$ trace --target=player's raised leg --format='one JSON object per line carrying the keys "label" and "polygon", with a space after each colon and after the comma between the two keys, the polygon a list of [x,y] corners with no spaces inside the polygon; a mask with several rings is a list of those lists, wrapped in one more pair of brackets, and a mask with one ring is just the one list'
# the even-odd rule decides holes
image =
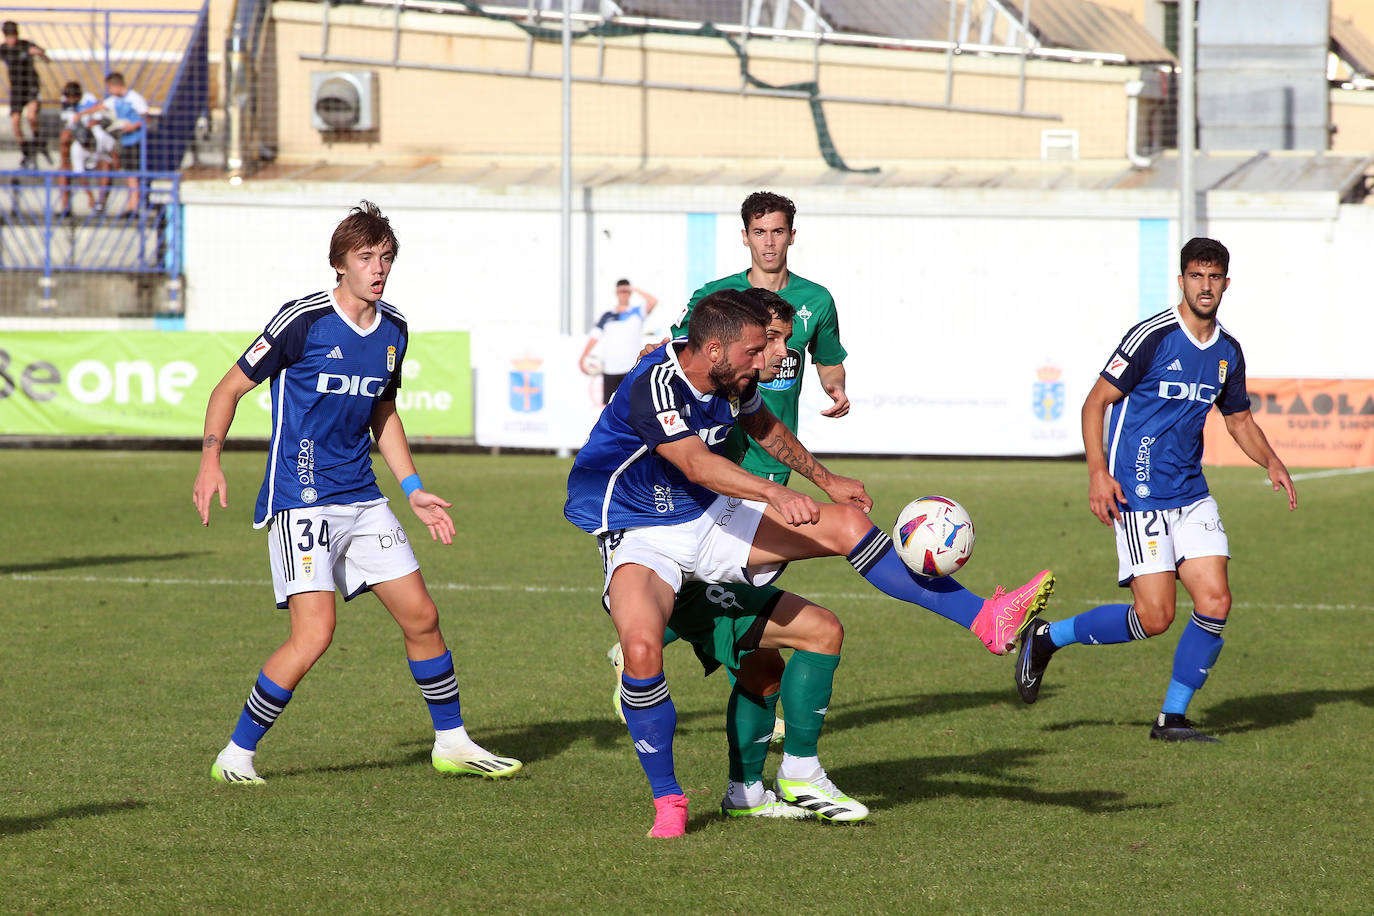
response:
{"label": "player's raised leg", "polygon": [[667,687],[662,664],[662,640],[666,622],[672,611],[674,589],[650,568],[634,563],[625,563],[614,567],[607,589],[607,602],[620,639],[624,661],[620,701],[638,758],[649,781],[655,808],[655,822],[648,835],[659,839],[685,834],[687,818],[687,799],[674,773],[673,742],[676,725],[676,711]]}
{"label": "player's raised leg", "polygon": [[212,765],[211,776],[218,781],[234,785],[259,785],[265,782],[255,771],[254,758],[258,744],[284,710],[298,684],[331,643],[335,624],[335,602],[333,591],[311,591],[289,596],[290,631],[285,642],[275,650],[264,665],[250,691],[230,740]]}
{"label": "player's raised leg", "polygon": [[437,609],[425,586],[421,573],[417,569],[404,576],[372,586],[372,590],[402,629],[410,671],[426,702],[435,733],[435,741],[431,753],[432,766],[440,773],[495,778],[511,777],[523,767],[519,760],[494,754],[472,740],[465,728],[453,659],[440,630]]}
{"label": "player's raised leg", "polygon": [[751,566],[833,555],[845,556],[861,576],[889,596],[923,607],[976,633],[991,653],[1001,655],[1014,645],[1033,617],[1045,607],[1055,584],[1053,574],[1045,569],[1023,585],[1007,593],[999,588],[990,599],[984,599],[968,590],[951,577],[927,578],[913,574],[897,554],[890,536],[873,525],[866,514],[852,505],[822,504],[818,524],[795,527],[787,524],[772,506],[767,508],[755,534],[749,560]]}

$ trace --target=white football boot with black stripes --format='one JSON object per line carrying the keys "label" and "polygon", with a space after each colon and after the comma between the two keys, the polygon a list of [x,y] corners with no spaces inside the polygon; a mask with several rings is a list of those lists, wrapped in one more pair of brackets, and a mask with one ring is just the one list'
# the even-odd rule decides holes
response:
{"label": "white football boot with black stripes", "polygon": [[787,778],[779,775],[776,781],[778,799],[785,804],[809,811],[822,820],[841,822],[854,822],[862,820],[868,816],[869,810],[866,806],[841,792],[821,769],[817,775],[804,780]]}
{"label": "white football boot with black stripes", "polygon": [[256,773],[253,763],[254,752],[239,748],[231,742],[216,758],[211,771],[212,778],[223,783],[233,785],[263,785],[266,781]]}
{"label": "white football boot with black stripes", "polygon": [[436,743],[431,754],[432,766],[440,773],[456,775],[469,775],[495,779],[511,777],[522,768],[522,763],[517,759],[495,755],[474,743],[468,741],[465,745],[454,747],[445,747]]}

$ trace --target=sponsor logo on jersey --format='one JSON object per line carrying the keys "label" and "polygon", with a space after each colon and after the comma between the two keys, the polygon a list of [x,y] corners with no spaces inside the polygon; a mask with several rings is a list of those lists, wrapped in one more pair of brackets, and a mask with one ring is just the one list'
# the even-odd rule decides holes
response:
{"label": "sponsor logo on jersey", "polygon": [[388,372],[393,372],[395,369],[396,353],[396,346],[388,346],[387,351],[386,366]]}
{"label": "sponsor logo on jersey", "polygon": [[802,358],[799,350],[789,348],[777,375],[772,381],[760,383],[759,387],[767,390],[780,391],[790,389],[798,380],[802,363]]}
{"label": "sponsor logo on jersey", "polygon": [[314,572],[313,559],[312,555],[305,555],[301,557],[301,565],[302,575],[304,579],[310,580],[314,578]]}
{"label": "sponsor logo on jersey", "polygon": [[1120,379],[1124,371],[1129,365],[1128,361],[1119,354],[1115,354],[1107,365],[1105,371],[1114,378]]}
{"label": "sponsor logo on jersey", "polygon": [[544,373],[540,370],[543,360],[529,356],[512,360],[512,369],[509,373],[509,405],[512,410],[522,413],[536,413],[543,409]]}
{"label": "sponsor logo on jersey", "polygon": [[699,437],[709,446],[719,445],[727,439],[730,431],[734,427],[731,425],[719,425],[704,429],[701,429],[697,431]]}
{"label": "sponsor logo on jersey", "polygon": [[1176,372],[1180,372],[1183,370],[1183,366],[1179,358],[1176,358],[1167,366],[1165,371]]}
{"label": "sponsor logo on jersey", "polygon": [[[1147,436],[1141,438],[1137,451],[1135,466],[1135,476],[1139,484],[1136,489],[1137,495],[1144,497],[1149,495],[1149,489],[1146,483],[1151,477],[1151,448],[1155,439]],[[1142,488],[1145,492],[1141,492]]]}
{"label": "sponsor logo on jersey", "polygon": [[343,359],[343,353],[340,346],[336,345],[326,354],[326,359]]}
{"label": "sponsor logo on jersey", "polygon": [[379,534],[379,543],[381,549],[389,549],[398,544],[406,544],[407,540],[404,529],[398,527],[397,529]]}
{"label": "sponsor logo on jersey", "polygon": [[1224,384],[1226,380],[1228,372],[1228,360],[1220,360],[1218,364],[1218,384]]}
{"label": "sponsor logo on jersey", "polygon": [[317,378],[316,392],[327,394],[335,394],[353,396],[360,395],[372,398],[379,396],[384,389],[386,380],[378,377],[367,377],[330,373],[320,373]]}
{"label": "sponsor logo on jersey", "polygon": [[1061,369],[1047,365],[1036,370],[1037,379],[1033,384],[1032,394],[1033,414],[1039,420],[1046,422],[1054,422],[1062,417],[1065,405],[1065,395]]}
{"label": "sponsor logo on jersey", "polygon": [[654,500],[655,510],[660,514],[665,514],[673,511],[674,507],[671,488],[663,485],[654,484]]}
{"label": "sponsor logo on jersey", "polygon": [[304,437],[299,443],[297,462],[298,481],[303,486],[314,484],[313,472],[315,464],[314,457],[314,445],[313,440]]}
{"label": "sponsor logo on jersey", "polygon": [[256,366],[260,361],[270,350],[272,346],[262,335],[250,346],[245,355],[245,360],[250,367]]}
{"label": "sponsor logo on jersey", "polygon": [[1210,404],[1216,400],[1220,392],[1217,387],[1203,383],[1187,383],[1176,381],[1161,380],[1159,384],[1159,397],[1163,399],[1193,401],[1201,403]]}
{"label": "sponsor logo on jersey", "polygon": [[317,491],[312,487],[307,487],[301,491],[301,501],[308,504],[312,504],[317,501],[318,497]]}
{"label": "sponsor logo on jersey", "polygon": [[674,436],[687,431],[688,427],[680,412],[676,410],[666,410],[655,414],[666,436]]}

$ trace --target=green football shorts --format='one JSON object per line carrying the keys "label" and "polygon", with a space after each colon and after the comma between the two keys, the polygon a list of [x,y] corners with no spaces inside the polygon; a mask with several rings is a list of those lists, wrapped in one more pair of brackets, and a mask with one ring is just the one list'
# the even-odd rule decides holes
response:
{"label": "green football shorts", "polygon": [[664,637],[665,645],[679,637],[691,643],[708,676],[722,664],[737,671],[745,655],[757,649],[766,624],[784,592],[775,586],[753,586],[745,583],[709,584],[694,580],[685,582],[676,600]]}

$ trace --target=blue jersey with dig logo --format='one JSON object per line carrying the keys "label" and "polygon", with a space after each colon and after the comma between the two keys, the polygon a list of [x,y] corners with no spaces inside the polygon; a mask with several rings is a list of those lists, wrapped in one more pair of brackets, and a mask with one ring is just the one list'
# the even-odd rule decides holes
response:
{"label": "blue jersey with dig logo", "polygon": [[377,401],[395,399],[408,337],[405,319],[391,306],[379,300],[371,327],[358,327],[341,311],[329,290],[286,303],[237,362],[244,373],[255,382],[271,379],[272,429],[268,462],[255,513],[255,527],[262,527],[280,510],[316,505],[345,505],[383,499],[372,469],[370,420]]}
{"label": "blue jersey with dig logo", "polygon": [[1121,486],[1129,510],[1180,508],[1208,495],[1208,488],[1202,471],[1203,429],[1208,412],[1214,403],[1224,416],[1249,409],[1243,352],[1237,340],[1218,324],[1208,341],[1195,339],[1181,321],[1176,307],[1139,322],[1125,335],[1100,375],[1126,395],[1109,408],[1105,431],[1109,471]]}

